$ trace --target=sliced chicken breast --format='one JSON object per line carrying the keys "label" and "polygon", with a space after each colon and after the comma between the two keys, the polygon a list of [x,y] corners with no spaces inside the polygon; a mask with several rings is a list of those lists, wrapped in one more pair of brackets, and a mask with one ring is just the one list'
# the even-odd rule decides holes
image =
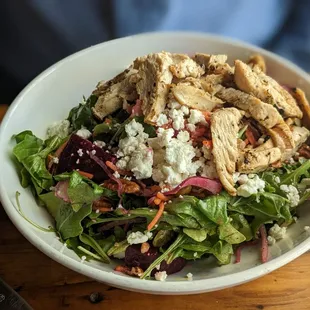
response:
{"label": "sliced chicken breast", "polygon": [[293,88],[293,95],[297,102],[300,109],[301,109],[303,113],[302,124],[308,128],[309,130],[310,128],[310,106],[308,101],[306,97],[304,92],[299,88],[295,88],[294,90]]}
{"label": "sliced chicken breast", "polygon": [[136,90],[137,77],[137,71],[131,68],[129,68],[109,81],[98,84],[97,89],[92,93],[98,96],[98,99],[95,105],[92,109],[93,113],[98,119],[102,120],[108,115],[116,111],[121,108],[123,104],[123,100],[133,101],[137,99],[138,97]]}
{"label": "sliced chicken breast", "polygon": [[212,111],[216,106],[220,105],[224,102],[216,97],[211,95],[207,92],[194,86],[183,83],[180,83],[172,88],[171,91],[175,99],[182,105],[184,105],[194,109],[205,111]]}
{"label": "sliced chicken breast", "polygon": [[220,109],[211,114],[211,131],[213,146],[212,152],[218,175],[224,187],[230,195],[236,195],[236,190],[234,187],[233,174],[236,168],[236,164],[238,157],[237,134],[239,130],[239,123],[244,113],[236,108],[227,108],[223,109]]}
{"label": "sliced chicken breast", "polygon": [[302,113],[293,97],[281,86],[274,80],[270,77],[263,73],[262,71],[258,72],[246,64],[239,60],[235,60],[235,71],[234,76],[235,82],[238,88],[246,93],[251,94],[255,96],[263,101],[276,106],[281,115],[288,117],[293,117],[302,118]]}

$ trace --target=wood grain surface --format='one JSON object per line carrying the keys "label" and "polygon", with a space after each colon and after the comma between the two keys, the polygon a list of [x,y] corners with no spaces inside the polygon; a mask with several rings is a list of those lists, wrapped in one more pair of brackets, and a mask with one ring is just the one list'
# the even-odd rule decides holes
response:
{"label": "wood grain surface", "polygon": [[[36,310],[56,310],[60,309],[75,310],[94,310],[98,309],[121,310],[160,310],[188,310],[209,309],[213,310],[222,309],[262,309],[297,310],[310,309],[310,253],[305,254],[291,263],[264,277],[249,283],[236,287],[215,292],[188,296],[157,296],[130,292],[115,288],[99,283],[66,268],[50,259],[35,248],[20,234],[11,222],[0,205],[0,277],[16,290]],[[0,105],[0,117],[4,114],[6,107]],[[96,295],[98,303],[92,303],[90,298]]]}

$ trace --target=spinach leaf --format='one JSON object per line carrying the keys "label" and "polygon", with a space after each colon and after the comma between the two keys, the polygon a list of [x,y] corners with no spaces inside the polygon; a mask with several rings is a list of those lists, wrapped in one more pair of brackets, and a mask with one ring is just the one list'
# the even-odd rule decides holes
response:
{"label": "spinach leaf", "polygon": [[152,242],[154,247],[161,247],[167,244],[172,239],[174,235],[174,231],[170,230],[159,230],[155,236]]}
{"label": "spinach leaf", "polygon": [[73,210],[76,212],[82,207],[86,204],[92,204],[92,202],[100,198],[101,195],[96,194],[93,189],[87,184],[83,182],[79,184],[74,187],[69,186],[67,190],[68,196],[71,202]]}
{"label": "spinach leaf", "polygon": [[292,185],[296,186],[300,181],[302,176],[308,174],[310,169],[310,160],[306,160],[302,165],[291,172],[280,177],[281,183],[282,184]]}
{"label": "spinach leaf", "polygon": [[225,241],[230,244],[239,244],[245,241],[246,239],[246,237],[229,223],[225,223],[225,224],[220,225],[218,229],[220,239]]}
{"label": "spinach leaf", "polygon": [[16,137],[20,137],[15,141],[19,141],[17,145],[13,148],[13,153],[17,159],[22,164],[24,160],[30,156],[36,154],[42,149],[43,145],[43,141],[35,136],[27,133],[25,135],[21,133],[16,136]]}
{"label": "spinach leaf", "polygon": [[17,144],[21,142],[25,139],[26,135],[33,136],[34,136],[32,132],[33,131],[27,130],[24,131],[19,133],[20,134],[14,135],[13,135],[12,139],[16,139],[15,140]]}
{"label": "spinach leaf", "polygon": [[232,245],[224,241],[220,240],[212,247],[211,251],[212,253],[215,257],[216,257],[219,263],[219,264],[223,265],[225,264],[229,264],[231,259],[231,255],[233,254],[233,250]]}
{"label": "spinach leaf", "polygon": [[83,127],[84,127],[91,131],[97,125],[97,121],[94,117],[92,112],[92,108],[96,103],[98,99],[99,98],[95,95],[91,95],[88,99],[72,109],[71,110],[67,119],[69,120],[74,131],[82,128]]}
{"label": "spinach leaf", "polygon": [[84,231],[81,223],[83,219],[87,217],[91,212],[91,204],[84,204],[76,213],[70,204],[65,202],[61,199],[55,196],[53,192],[48,192],[50,193],[43,194],[39,196],[40,198],[46,206],[49,212],[54,218],[56,222],[56,229],[61,235],[64,240],[80,235]]}
{"label": "spinach leaf", "polygon": [[103,262],[108,263],[110,263],[110,260],[108,256],[107,255],[96,241],[95,239],[94,239],[90,236],[84,233],[82,233],[79,237],[80,241],[85,244],[89,246],[94,250],[96,251],[98,255],[102,258]]}
{"label": "spinach leaf", "polygon": [[13,148],[13,153],[18,160],[23,166],[27,170],[28,174],[24,171],[22,171],[22,181],[23,185],[29,184],[29,180],[31,180],[36,190],[37,194],[40,194],[44,190],[49,190],[54,183],[52,176],[47,169],[45,161],[47,156],[54,150],[60,146],[62,139],[56,136],[46,140],[43,144],[42,140],[34,136],[27,134],[20,135],[19,133],[18,137],[19,143]]}
{"label": "spinach leaf", "polygon": [[252,240],[253,236],[252,232],[251,227],[245,217],[241,214],[237,213],[230,214],[230,216],[232,220],[232,225],[245,236],[246,240],[247,241],[248,241]]}
{"label": "spinach leaf", "polygon": [[115,244],[116,240],[115,236],[114,235],[110,235],[110,236],[104,239],[101,239],[97,240],[97,242],[105,253],[107,253],[111,247]]}
{"label": "spinach leaf", "polygon": [[[72,250],[81,258],[84,256],[86,256],[86,260],[88,260],[92,259],[92,256],[88,255],[83,251],[82,252],[79,248],[81,245],[82,244],[78,237],[75,237],[67,239],[65,243],[66,243],[67,247]],[[90,250],[90,247],[85,246],[83,247],[87,249],[85,250]]]}
{"label": "spinach leaf", "polygon": [[227,223],[229,219],[227,213],[227,202],[228,202],[226,197],[222,195],[213,195],[203,200],[199,200],[197,206],[200,212],[205,215],[208,219],[217,224],[220,225]]}
{"label": "spinach leaf", "polygon": [[204,241],[207,237],[208,233],[208,229],[195,229],[183,228],[183,230],[184,234],[185,234],[192,239],[198,242],[200,242]]}

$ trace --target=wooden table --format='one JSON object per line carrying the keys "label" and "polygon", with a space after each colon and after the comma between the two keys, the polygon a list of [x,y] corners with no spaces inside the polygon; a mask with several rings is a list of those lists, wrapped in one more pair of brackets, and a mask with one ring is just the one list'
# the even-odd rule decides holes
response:
{"label": "wooden table", "polygon": [[[24,297],[35,310],[56,310],[60,309],[75,310],[94,310],[98,309],[121,310],[127,309],[142,310],[182,310],[205,309],[215,310],[220,309],[278,309],[282,310],[291,309],[297,310],[310,309],[310,253],[305,254],[286,266],[262,278],[246,284],[226,290],[204,294],[185,296],[156,296],[125,291],[101,284],[66,268],[50,259],[35,248],[20,234],[10,221],[0,205],[0,276],[10,285]],[[96,304],[90,302],[91,293],[99,293],[103,300]],[[4,115],[5,107],[0,105],[0,116]]]}

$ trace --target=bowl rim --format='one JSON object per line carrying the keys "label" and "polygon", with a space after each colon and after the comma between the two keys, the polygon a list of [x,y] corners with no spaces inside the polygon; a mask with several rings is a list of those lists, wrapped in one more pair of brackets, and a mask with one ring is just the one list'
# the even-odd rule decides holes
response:
{"label": "bowl rim", "polygon": [[[172,294],[176,295],[193,294],[218,290],[230,287],[244,283],[262,276],[290,262],[310,249],[310,238],[308,238],[294,248],[274,259],[268,262],[249,269],[226,275],[205,279],[195,279],[195,275],[189,286],[188,280],[180,281],[173,281],[161,282],[153,280],[142,281],[141,279],[128,277],[114,272],[110,272],[94,268],[86,263],[82,264],[70,257],[63,255],[57,250],[49,244],[36,237],[35,229],[28,229],[24,226],[26,222],[20,220],[20,215],[8,195],[4,182],[0,182],[0,195],[2,204],[5,211],[15,226],[26,239],[42,252],[59,263],[79,273],[83,274],[100,282],[103,282],[113,286],[133,291],[156,294]],[[254,52],[260,53],[279,63],[291,70],[295,72],[310,84],[310,77],[306,72],[288,60],[271,52],[243,41],[221,36],[206,33],[187,31],[169,31],[167,32],[150,32],[129,36],[100,43],[77,52],[64,58],[48,68],[31,81],[20,93],[15,99],[9,108],[0,126],[0,144],[3,139],[7,139],[4,134],[11,117],[18,108],[24,97],[29,91],[68,61],[72,61],[96,49],[104,48],[104,46],[116,44],[121,41],[126,41],[138,39],[144,39],[146,40],[172,37],[176,39],[192,38],[210,40],[215,40],[220,43],[226,43],[237,47],[250,49]],[[4,152],[0,152],[0,170],[2,165],[5,161]]]}

